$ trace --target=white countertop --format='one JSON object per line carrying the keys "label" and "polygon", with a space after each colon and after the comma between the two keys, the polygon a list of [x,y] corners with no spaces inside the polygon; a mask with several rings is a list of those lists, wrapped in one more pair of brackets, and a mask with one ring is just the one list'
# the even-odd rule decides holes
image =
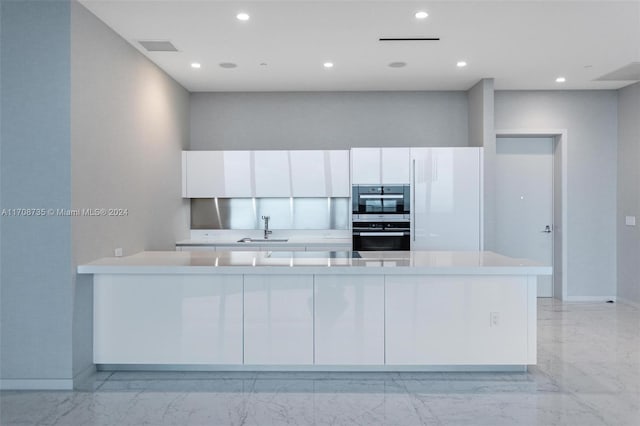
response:
{"label": "white countertop", "polygon": [[408,274],[451,275],[551,275],[552,268],[530,260],[512,258],[486,251],[480,252],[416,251],[358,252],[362,258],[352,258],[352,251],[326,252],[281,252],[261,251],[196,252],[180,251],[145,251],[131,256],[103,258],[83,265],[79,265],[77,271],[81,274],[342,274]]}
{"label": "white countertop", "polygon": [[[350,248],[352,242],[351,238],[335,237],[301,236],[289,236],[286,242],[282,242],[272,241],[272,239],[281,237],[270,236],[270,238],[263,241],[257,241],[248,243],[237,241],[242,238],[235,235],[231,236],[219,236],[208,238],[187,239],[176,242],[176,246],[236,246],[240,247],[293,246],[331,247],[342,246],[346,248]],[[252,236],[257,239],[261,237]]]}

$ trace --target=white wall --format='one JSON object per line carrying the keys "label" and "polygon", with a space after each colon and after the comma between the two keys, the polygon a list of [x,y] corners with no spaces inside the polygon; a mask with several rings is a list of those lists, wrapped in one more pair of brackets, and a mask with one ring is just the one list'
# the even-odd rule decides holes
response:
{"label": "white wall", "polygon": [[568,241],[567,254],[567,293],[569,297],[586,297],[603,298],[616,296],[616,177],[617,155],[617,91],[498,91],[495,96],[495,129],[567,129],[568,141],[567,166],[568,180],[567,202],[568,222],[564,226]]}
{"label": "white wall", "polygon": [[[72,208],[127,208],[127,216],[103,217],[75,217],[72,222],[73,266],[106,256],[113,256],[115,248],[123,248],[125,256],[144,250],[173,250],[175,241],[188,237],[188,206],[181,198],[181,151],[188,146],[189,132],[188,123],[189,93],[78,3],[73,2],[71,12],[71,136]],[[78,275],[74,289],[74,375],[91,365],[91,304],[91,283],[89,277]]]}
{"label": "white wall", "polygon": [[468,105],[466,92],[286,92],[282,93],[191,93],[191,150],[231,149],[343,149],[353,147],[380,146],[468,146]]}
{"label": "white wall", "polygon": [[[618,115],[619,148],[618,157],[618,243],[617,247],[618,257],[618,297],[636,304],[640,304],[640,82],[619,90]],[[625,225],[625,216],[636,216],[636,227]]]}

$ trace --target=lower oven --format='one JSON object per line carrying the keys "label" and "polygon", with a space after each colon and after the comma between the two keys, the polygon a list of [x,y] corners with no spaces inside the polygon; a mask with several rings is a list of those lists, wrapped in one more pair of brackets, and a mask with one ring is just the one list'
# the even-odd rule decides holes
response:
{"label": "lower oven", "polygon": [[353,251],[406,251],[410,250],[410,242],[411,238],[409,221],[353,221]]}

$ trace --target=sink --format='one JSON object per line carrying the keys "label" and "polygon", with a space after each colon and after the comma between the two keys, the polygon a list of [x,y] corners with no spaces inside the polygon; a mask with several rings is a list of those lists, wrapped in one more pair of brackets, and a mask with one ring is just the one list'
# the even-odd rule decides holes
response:
{"label": "sink", "polygon": [[261,238],[250,238],[246,237],[248,238],[243,238],[237,241],[237,242],[244,243],[258,243],[279,242],[286,242],[289,240],[287,239],[281,239],[271,238],[267,239]]}

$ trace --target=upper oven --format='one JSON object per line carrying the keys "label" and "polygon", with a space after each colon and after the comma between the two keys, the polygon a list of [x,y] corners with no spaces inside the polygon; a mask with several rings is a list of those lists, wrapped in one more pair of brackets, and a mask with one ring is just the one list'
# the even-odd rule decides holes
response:
{"label": "upper oven", "polygon": [[390,214],[409,215],[410,211],[410,185],[353,185],[352,190],[352,211],[354,215],[371,215]]}

